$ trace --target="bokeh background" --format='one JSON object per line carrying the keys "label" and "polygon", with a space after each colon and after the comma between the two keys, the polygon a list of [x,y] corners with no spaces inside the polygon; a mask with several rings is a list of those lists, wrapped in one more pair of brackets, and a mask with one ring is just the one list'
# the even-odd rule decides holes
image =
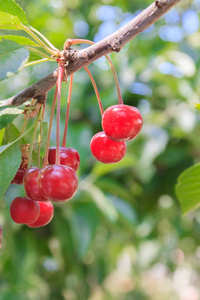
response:
{"label": "bokeh background", "polygon": [[[194,103],[199,103],[200,85],[200,39],[199,22],[200,0],[190,1],[185,0],[156,23],[125,46],[121,52],[110,54],[117,71],[125,104],[136,106],[140,109],[144,119],[144,125],[141,132],[134,140],[127,143],[127,155],[119,164],[105,165],[95,161],[90,152],[89,144],[92,137],[96,132],[101,131],[101,118],[92,84],[84,70],[77,72],[74,77],[67,146],[76,148],[80,152],[81,162],[79,173],[79,188],[74,198],[67,203],[55,205],[55,214],[51,223],[43,228],[31,229],[26,226],[14,224],[9,215],[9,205],[15,197],[24,194],[23,187],[11,185],[0,203],[0,223],[3,229],[3,244],[0,250],[0,300],[154,300],[200,300],[200,213],[198,209],[184,217],[174,191],[177,178],[182,171],[200,160],[200,112],[194,107]],[[45,35],[55,46],[61,49],[67,38],[86,38],[97,42],[123,25],[149,5],[152,1],[106,0],[97,1],[87,0],[39,0],[29,1],[17,0],[25,11],[30,24]],[[44,76],[56,68],[56,63],[51,62],[27,68],[16,76],[0,83],[0,99],[6,99]],[[89,66],[99,89],[104,108],[117,103],[117,95],[112,74],[106,61],[103,57]],[[63,82],[62,96],[61,134],[64,126],[68,88]],[[54,90],[48,93],[45,118],[48,122]],[[15,120],[14,126],[19,130],[22,123],[21,117]],[[55,124],[53,125],[51,145],[55,145]]]}

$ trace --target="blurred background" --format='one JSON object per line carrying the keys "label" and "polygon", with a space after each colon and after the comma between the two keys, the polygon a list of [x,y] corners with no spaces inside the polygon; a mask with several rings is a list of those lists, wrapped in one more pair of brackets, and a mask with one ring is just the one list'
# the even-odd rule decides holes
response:
{"label": "blurred background", "polygon": [[[0,223],[3,229],[2,247],[0,251],[0,300],[172,300],[200,300],[200,213],[198,209],[184,217],[174,191],[177,178],[182,171],[200,160],[200,113],[194,108],[194,103],[199,103],[200,85],[200,36],[199,23],[200,1],[184,0],[155,24],[134,39],[119,52],[110,55],[117,71],[125,104],[136,106],[141,111],[144,121],[143,129],[135,139],[127,143],[127,155],[119,164],[105,165],[94,160],[90,152],[89,144],[93,135],[101,130],[101,117],[92,84],[84,70],[77,72],[74,77],[67,146],[77,149],[80,154],[79,188],[74,198],[67,203],[54,205],[55,213],[52,223],[42,228],[34,229],[16,224],[12,221],[9,212],[10,203],[17,196],[24,195],[23,187],[15,185],[10,186],[0,204]],[[26,12],[30,24],[48,38],[57,48],[62,49],[64,43],[67,38],[86,38],[97,42],[129,21],[149,5],[152,1],[104,0],[99,1],[85,0],[37,0],[31,1],[17,0]],[[0,99],[6,99],[46,75],[58,66],[52,62],[27,68],[17,75],[0,83]],[[112,75],[106,60],[102,58],[89,66],[99,89],[104,108],[117,103],[117,94]],[[62,95],[61,132],[64,126],[68,88],[63,82]],[[54,92],[54,88],[48,95],[45,118],[48,122]],[[23,120],[19,117],[15,121],[15,127],[20,129]],[[51,145],[55,146],[55,124],[53,125]]]}

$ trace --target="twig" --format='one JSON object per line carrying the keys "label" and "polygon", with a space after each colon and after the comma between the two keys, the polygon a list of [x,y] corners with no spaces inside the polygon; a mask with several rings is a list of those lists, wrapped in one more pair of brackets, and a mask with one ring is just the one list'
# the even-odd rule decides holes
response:
{"label": "twig", "polygon": [[[63,54],[65,58],[68,62],[67,67],[67,72],[68,76],[87,66],[99,58],[103,56],[112,52],[119,52],[128,42],[134,38],[140,33],[149,27],[159,19],[182,0],[160,0],[152,3],[149,7],[144,10],[132,20],[124,26],[112,34],[100,41],[93,45],[81,50],[75,50],[68,48],[64,50]],[[56,83],[57,75],[57,69],[43,78],[14,96],[4,101],[4,102],[1,106],[13,105],[17,106],[22,104],[26,101],[37,97],[47,93]]]}

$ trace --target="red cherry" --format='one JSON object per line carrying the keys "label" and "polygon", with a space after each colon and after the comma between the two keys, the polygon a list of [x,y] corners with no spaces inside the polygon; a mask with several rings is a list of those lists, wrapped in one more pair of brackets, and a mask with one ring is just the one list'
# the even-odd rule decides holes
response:
{"label": "red cherry", "polygon": [[11,184],[16,184],[20,185],[24,183],[23,182],[24,175],[27,169],[28,165],[29,164],[25,164],[21,163],[19,168],[18,168],[17,172],[14,177],[12,181],[11,180]]}
{"label": "red cherry", "polygon": [[38,176],[41,169],[37,167],[33,167],[29,169],[28,169],[25,174],[24,177],[24,188],[27,195],[30,199],[37,201],[47,201],[48,199],[44,194],[42,190],[39,186],[37,182],[38,180]]}
{"label": "red cherry", "polygon": [[10,206],[10,214],[13,221],[19,224],[22,224],[31,223],[35,221],[36,221],[39,216],[40,212],[40,208],[39,203],[30,199],[26,197],[16,197],[12,202]]}
{"label": "red cherry", "polygon": [[[68,147],[60,147],[60,163],[61,165],[65,165],[70,167],[77,171],[78,168],[80,163],[80,158],[79,154],[76,149]],[[51,147],[50,149],[49,147],[48,161],[50,165],[55,164],[56,156],[56,147]]]}
{"label": "red cherry", "polygon": [[139,110],[135,107],[130,106],[122,104],[118,104],[120,105],[114,105],[105,110],[105,111],[102,117],[102,127],[106,135],[110,138],[116,141],[127,141],[133,139],[140,131],[142,127],[143,123],[142,115],[141,114]]}
{"label": "red cherry", "polygon": [[78,185],[78,181],[77,176],[74,170],[70,167],[63,165],[50,165],[40,171],[38,179],[38,183],[40,187],[43,191],[46,196],[49,200],[57,202],[65,201],[71,198],[74,194],[76,190]]}
{"label": "red cherry", "polygon": [[93,137],[90,144],[91,151],[95,158],[103,163],[109,164],[110,163],[114,163],[118,162],[125,156],[126,152],[126,143],[124,142],[118,142],[114,141],[107,137],[103,131],[102,131],[93,136]]}
{"label": "red cherry", "polygon": [[32,228],[41,227],[46,225],[52,220],[54,213],[54,209],[52,203],[48,201],[46,202],[41,202],[39,201],[40,210],[40,214],[37,220],[32,223],[27,223],[28,226]]}

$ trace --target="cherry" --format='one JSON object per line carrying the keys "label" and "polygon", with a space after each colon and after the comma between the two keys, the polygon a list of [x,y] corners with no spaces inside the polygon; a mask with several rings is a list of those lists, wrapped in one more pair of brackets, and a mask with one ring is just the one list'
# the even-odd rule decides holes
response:
{"label": "cherry", "polygon": [[42,190],[39,186],[37,182],[38,180],[38,176],[41,169],[37,167],[30,167],[26,172],[24,176],[24,188],[27,195],[27,196],[33,200],[38,201],[47,201],[48,199],[44,194]]}
{"label": "cherry", "polygon": [[141,114],[139,110],[135,107],[134,107],[127,105],[121,104],[117,104],[119,105],[114,105],[106,109],[102,117],[102,127],[106,135],[110,138],[116,141],[127,141],[133,139],[140,131],[142,127],[143,123],[142,115]]}
{"label": "cherry", "polygon": [[24,183],[23,182],[24,175],[27,169],[28,165],[28,164],[21,163],[20,166],[17,171],[12,181],[11,180],[11,184],[16,184],[20,185]]}
{"label": "cherry", "polygon": [[77,176],[74,170],[70,167],[63,165],[50,165],[40,171],[38,178],[38,183],[40,187],[43,191],[46,196],[49,200],[57,202],[65,201],[71,198],[74,194],[76,190],[78,185],[78,181]]}
{"label": "cherry", "polygon": [[46,202],[42,202],[38,201],[40,208],[40,213],[38,219],[32,223],[27,223],[27,227],[28,226],[32,228],[41,227],[46,225],[52,220],[54,213],[54,209],[52,203],[48,201]]}
{"label": "cherry", "polygon": [[39,216],[40,212],[40,207],[39,203],[30,199],[26,197],[16,197],[12,202],[10,206],[10,213],[11,217],[15,223],[22,224],[31,223],[35,221],[36,221]]}
{"label": "cherry", "polygon": [[106,136],[106,134],[102,131],[93,136],[93,137],[90,144],[91,151],[95,158],[103,163],[109,164],[110,163],[114,163],[118,162],[125,156],[126,152],[126,143],[124,142],[119,142],[111,140],[110,138]]}
{"label": "cherry", "polygon": [[[79,154],[76,149],[68,147],[60,147],[60,163],[61,165],[65,165],[70,167],[77,171],[80,163],[80,158]],[[49,147],[48,161],[50,165],[55,164],[56,158],[56,147],[51,147],[50,149]]]}

